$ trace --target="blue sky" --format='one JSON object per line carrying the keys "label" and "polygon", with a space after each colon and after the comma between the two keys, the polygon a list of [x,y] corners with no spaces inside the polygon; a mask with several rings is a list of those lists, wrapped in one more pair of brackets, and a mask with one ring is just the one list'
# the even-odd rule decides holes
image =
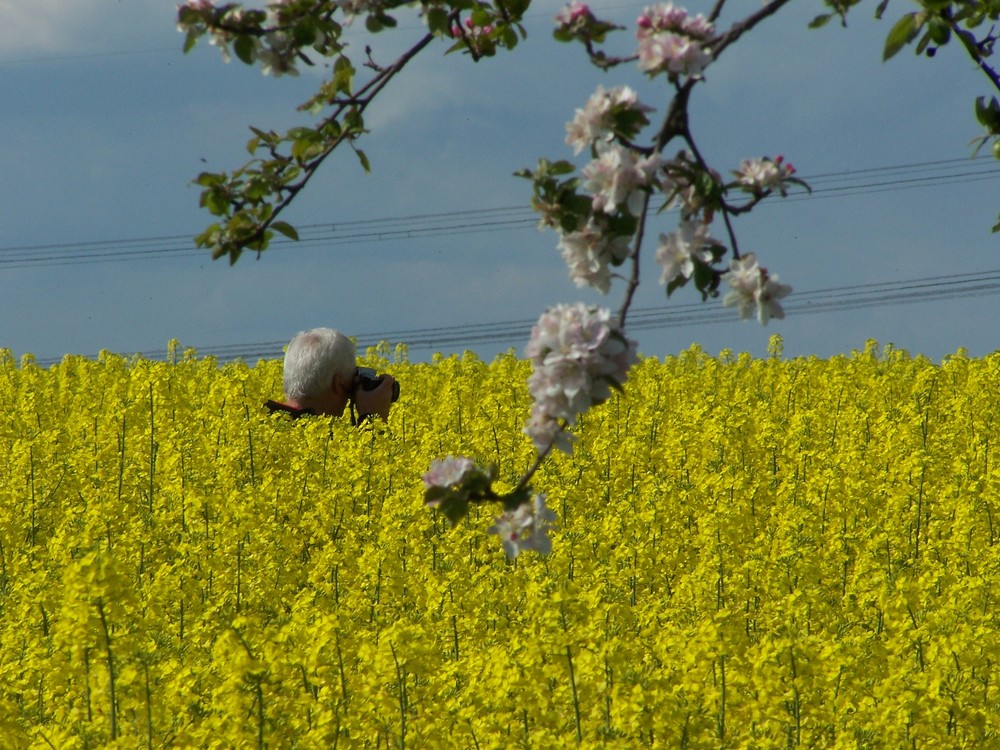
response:
{"label": "blue sky", "polygon": [[[633,65],[602,73],[585,64],[582,49],[551,40],[552,17],[561,3],[536,1],[527,21],[528,38],[517,50],[477,64],[438,45],[424,52],[367,115],[372,132],[362,143],[374,170],[366,176],[351,152],[335,155],[286,217],[317,238],[303,247],[285,244],[230,265],[212,261],[188,240],[209,222],[192,181],[201,170],[228,171],[244,163],[248,126],[281,129],[305,119],[294,111],[320,81],[317,73],[275,80],[237,62],[226,64],[207,42],[183,56],[173,1],[153,0],[0,0],[4,21],[0,34],[0,171],[0,346],[50,362],[69,352],[93,356],[99,351],[156,354],[173,338],[206,354],[243,344],[248,352],[274,352],[298,330],[325,324],[355,335],[533,320],[549,305],[581,299],[619,307],[621,283],[606,297],[574,287],[556,249],[556,236],[525,221],[493,224],[491,216],[529,218],[530,184],[511,175],[540,158],[573,158],[564,142],[565,124],[598,85],[630,84],[662,114],[667,91],[643,80]],[[821,3],[800,0],[737,44],[709,68],[692,102],[692,127],[705,156],[723,173],[747,157],[783,154],[816,189],[815,195],[772,201],[735,223],[740,243],[795,289],[786,319],[762,328],[754,322],[698,320],[632,331],[644,354],[664,357],[699,343],[713,355],[723,349],[764,354],[771,333],[783,335],[786,355],[830,356],[862,348],[868,338],[938,359],[964,347],[979,357],[1000,347],[996,292],[959,285],[952,299],[934,299],[941,284],[893,292],[880,284],[1000,270],[999,236],[989,233],[1000,209],[999,166],[989,160],[970,162],[974,97],[989,93],[984,80],[956,46],[929,60],[906,51],[882,64],[881,46],[892,21],[910,6],[897,0],[881,23],[873,20],[874,3],[857,10],[846,27],[805,28]],[[718,299],[691,310],[697,298],[690,289],[665,298],[649,244],[635,310],[717,314]],[[368,38],[360,31],[349,32],[357,49],[369,43],[380,62],[423,32],[416,20],[406,17],[397,32]],[[522,352],[527,336],[488,343],[413,347],[411,360],[470,348],[486,359],[511,347]],[[818,312],[816,290],[842,287],[852,296],[868,289],[885,304]],[[645,4],[600,0],[592,5],[600,14],[630,25]],[[649,227],[653,237],[674,227],[677,216],[667,213]],[[750,0],[731,3],[730,20],[760,7]],[[690,2],[689,11],[708,11],[708,3]],[[412,225],[409,238],[392,233]]]}

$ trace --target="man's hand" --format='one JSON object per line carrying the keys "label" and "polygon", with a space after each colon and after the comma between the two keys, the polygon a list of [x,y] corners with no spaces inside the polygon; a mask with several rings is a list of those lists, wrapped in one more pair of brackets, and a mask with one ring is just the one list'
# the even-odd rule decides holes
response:
{"label": "man's hand", "polygon": [[359,418],[374,414],[378,415],[383,420],[387,420],[392,403],[393,387],[394,379],[389,374],[383,374],[379,385],[374,389],[369,391],[358,388],[355,393],[355,401]]}

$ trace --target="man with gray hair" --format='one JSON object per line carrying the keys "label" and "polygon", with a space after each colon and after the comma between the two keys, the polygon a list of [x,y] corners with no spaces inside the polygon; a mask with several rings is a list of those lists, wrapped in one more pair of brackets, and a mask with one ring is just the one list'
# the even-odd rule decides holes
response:
{"label": "man with gray hair", "polygon": [[283,374],[285,402],[269,401],[265,404],[271,413],[280,412],[289,413],[294,419],[307,414],[341,416],[348,403],[352,403],[352,419],[355,406],[357,411],[356,422],[377,416],[386,421],[392,403],[398,395],[394,379],[388,375],[380,375],[376,388],[369,389],[361,387],[362,379],[356,365],[356,348],[354,343],[341,332],[328,328],[316,328],[298,333],[287,346],[284,359]]}

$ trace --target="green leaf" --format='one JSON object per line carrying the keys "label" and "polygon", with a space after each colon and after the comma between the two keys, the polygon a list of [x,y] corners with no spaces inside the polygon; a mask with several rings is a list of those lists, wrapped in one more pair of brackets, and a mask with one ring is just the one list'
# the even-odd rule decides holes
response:
{"label": "green leaf", "polygon": [[280,233],[286,237],[295,241],[299,241],[299,236],[296,229],[291,225],[283,221],[276,221],[270,225],[272,229]]}
{"label": "green leaf", "polygon": [[478,6],[470,15],[471,21],[474,26],[481,27],[486,27],[492,24],[494,20],[494,15],[481,6]]}
{"label": "green leaf", "polygon": [[229,213],[230,203],[224,190],[216,188],[212,188],[205,191],[201,194],[200,205],[216,216],[224,216]]}
{"label": "green leaf", "polygon": [[313,45],[317,37],[317,19],[309,17],[303,17],[291,30],[295,45],[299,47],[304,47]]}
{"label": "green leaf", "polygon": [[298,179],[302,172],[300,167],[293,165],[280,170],[279,178],[282,185],[287,185]]}
{"label": "green leaf", "polygon": [[504,4],[508,15],[512,20],[516,21],[520,20],[531,5],[531,0],[510,0]]}
{"label": "green leaf", "polygon": [[883,53],[883,61],[889,60],[916,37],[923,24],[923,19],[918,17],[919,13],[911,13],[902,17],[893,27],[887,37]]}
{"label": "green leaf", "polygon": [[469,508],[469,503],[464,493],[459,493],[451,492],[449,496],[442,501],[438,507],[441,512],[446,516],[452,527],[456,526],[461,520],[467,516]]}
{"label": "green leaf", "polygon": [[364,151],[360,149],[354,149],[364,170],[366,174],[371,174],[371,166],[369,161]]}
{"label": "green leaf", "polygon": [[271,192],[270,185],[268,181],[259,174],[248,179],[243,189],[243,195],[248,201],[255,202],[259,201]]}
{"label": "green leaf", "polygon": [[233,49],[238,58],[247,65],[252,65],[255,61],[255,40],[249,36],[244,35],[238,37],[233,44]]}
{"label": "green leaf", "polygon": [[453,493],[449,488],[433,485],[426,489],[424,498],[425,504],[431,507],[436,507],[441,504]]}
{"label": "green leaf", "polygon": [[345,56],[340,56],[334,64],[334,74],[332,80],[335,91],[339,91],[349,95],[352,89],[354,76],[356,71],[350,59]]}
{"label": "green leaf", "polygon": [[221,228],[219,224],[212,224],[203,232],[194,237],[194,241],[197,247],[206,248],[210,246],[215,246],[221,233]]}
{"label": "green leaf", "polygon": [[319,153],[319,150],[314,140],[310,139],[298,139],[293,145],[291,149],[291,154],[294,159],[301,161],[305,161]]}
{"label": "green leaf", "polygon": [[696,260],[694,270],[693,278],[696,287],[702,294],[703,301],[714,294],[718,286],[719,278],[716,273],[711,267],[704,263]]}
{"label": "green leaf", "polygon": [[950,39],[951,33],[951,29],[946,21],[938,16],[933,16],[928,23],[928,34],[934,43],[939,46],[947,44]]}
{"label": "green leaf", "polygon": [[560,161],[552,162],[547,164],[547,173],[553,175],[561,176],[562,175],[573,173],[576,168],[573,163],[565,160],[558,160]]}
{"label": "green leaf", "polygon": [[[954,0],[921,0],[920,4],[929,11],[935,13],[940,13],[949,10]],[[970,5],[974,5],[976,3],[970,3]]]}
{"label": "green leaf", "polygon": [[1000,133],[1000,102],[993,96],[987,104],[985,97],[977,97],[975,105],[976,116],[978,121],[993,134]]}
{"label": "green leaf", "polygon": [[833,14],[822,14],[817,16],[808,24],[808,28],[814,29],[824,27],[833,16]]}
{"label": "green leaf", "polygon": [[673,292],[687,284],[688,279],[681,274],[678,274],[674,279],[667,284],[666,289],[666,294],[669,299]]}
{"label": "green leaf", "polygon": [[226,177],[224,173],[221,174],[205,172],[201,172],[195,180],[194,183],[206,187],[212,187],[220,185],[225,181]]}
{"label": "green leaf", "polygon": [[355,107],[351,107],[345,114],[343,118],[343,128],[354,135],[359,135],[364,132],[364,122],[361,112]]}
{"label": "green leaf", "polygon": [[264,131],[256,127],[251,125],[250,130],[263,142],[273,145],[277,137],[273,131]]}
{"label": "green leaf", "polygon": [[438,7],[432,7],[427,13],[426,19],[429,30],[434,34],[440,36],[450,36],[449,14],[442,8]]}

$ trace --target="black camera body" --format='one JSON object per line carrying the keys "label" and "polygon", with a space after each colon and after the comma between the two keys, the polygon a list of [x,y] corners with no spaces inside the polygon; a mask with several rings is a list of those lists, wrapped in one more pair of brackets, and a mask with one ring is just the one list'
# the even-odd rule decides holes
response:
{"label": "black camera body", "polygon": [[[384,376],[378,375],[375,369],[366,367],[359,367],[357,370],[357,387],[362,390],[371,391],[375,389],[383,382]],[[400,389],[398,381],[394,381],[392,385],[392,402],[398,401],[400,393]]]}

